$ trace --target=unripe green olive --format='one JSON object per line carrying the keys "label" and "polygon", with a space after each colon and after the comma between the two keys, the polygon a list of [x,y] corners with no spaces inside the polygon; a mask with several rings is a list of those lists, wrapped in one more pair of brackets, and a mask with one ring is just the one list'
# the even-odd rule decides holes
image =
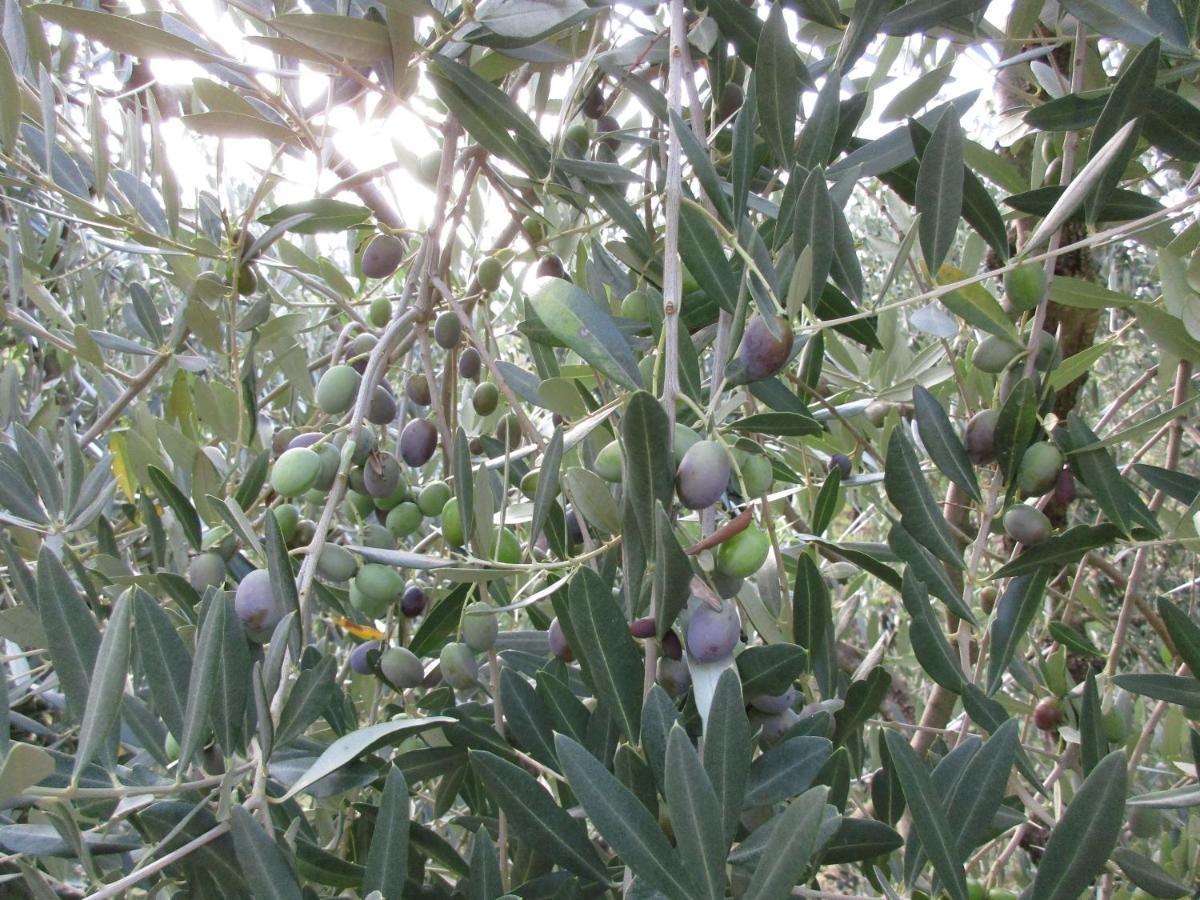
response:
{"label": "unripe green olive", "polygon": [[977,346],[972,356],[972,364],[980,371],[991,374],[998,374],[1004,371],[1021,351],[1022,347],[1007,338],[996,335],[988,335]]}
{"label": "unripe green olive", "polygon": [[353,406],[361,381],[361,376],[350,365],[338,365],[330,368],[322,376],[317,385],[315,396],[317,404],[324,413],[333,416],[340,415],[346,412]]}
{"label": "unripe green olive", "polygon": [[379,669],[384,678],[397,688],[414,688],[420,686],[424,679],[423,665],[418,657],[405,647],[390,647],[382,653],[379,663]]}
{"label": "unripe green olive", "polygon": [[394,550],[396,546],[396,540],[391,531],[382,524],[374,521],[362,524],[359,534],[359,541],[363,546],[379,549]]}
{"label": "unripe green olive", "polygon": [[725,576],[746,578],[756,573],[765,561],[769,552],[770,546],[767,536],[757,525],[752,523],[744,530],[721,544],[718,549],[716,560],[716,570]]}
{"label": "unripe green olive", "polygon": [[417,498],[417,505],[421,513],[427,516],[437,516],[442,510],[451,496],[450,488],[445,482],[435,481],[423,486]]}
{"label": "unripe green olive", "polygon": [[220,554],[211,551],[199,554],[190,561],[187,575],[189,583],[202,597],[209,587],[218,588],[224,583],[226,575],[226,566],[225,561]]}
{"label": "unripe green olive", "polygon": [[462,547],[465,542],[460,510],[457,498],[451,498],[444,506],[441,512],[442,526],[442,536],[448,544],[455,547]]}
{"label": "unripe green olive", "polygon": [[1017,267],[1005,273],[1004,278],[1005,293],[1013,309],[1019,312],[1031,310],[1041,302],[1045,288],[1045,271],[1041,264],[1029,263]]}
{"label": "unripe green olive", "polygon": [[758,497],[769,491],[773,483],[773,467],[771,461],[765,454],[757,453],[748,454],[741,468],[743,479],[747,493],[751,497]]}
{"label": "unripe green olive", "polygon": [[495,411],[498,405],[500,396],[497,386],[491,382],[482,382],[476,386],[472,394],[472,405],[476,413],[482,417],[486,417]]}
{"label": "unripe green olive", "polygon": [[1065,461],[1062,453],[1054,444],[1041,440],[1031,445],[1022,456],[1016,476],[1017,487],[1027,496],[1039,496],[1054,487]]}
{"label": "unripe green olive", "polygon": [[299,525],[300,517],[299,509],[294,504],[284,503],[274,507],[273,512],[282,537],[285,543],[290,543],[295,536]]}
{"label": "unripe green olive", "polygon": [[295,497],[303,494],[311,488],[316,482],[321,470],[321,457],[310,448],[298,447],[286,451],[273,463],[270,480],[272,488],[283,497]]}
{"label": "unripe green olive", "polygon": [[490,256],[482,260],[477,271],[477,279],[481,287],[487,291],[495,291],[501,284],[503,273],[503,266],[497,257]]}
{"label": "unripe green olive", "polygon": [[465,642],[473,651],[486,652],[492,649],[495,645],[499,631],[498,619],[490,605],[483,602],[475,602],[465,608],[462,623],[462,635]]}
{"label": "unripe green olive", "polygon": [[404,587],[404,581],[397,570],[390,566],[369,562],[361,567],[354,579],[354,585],[364,596],[381,603],[389,603],[398,596]]}
{"label": "unripe green olive", "polygon": [[642,290],[634,290],[624,297],[621,304],[621,316],[641,321],[649,321],[652,299],[649,294]]}
{"label": "unripe green olive", "polygon": [[604,446],[597,455],[595,462],[595,472],[603,479],[611,483],[621,483],[623,473],[623,460],[621,447],[618,440],[613,440]]}
{"label": "unripe green olive", "polygon": [[420,526],[423,517],[419,508],[415,503],[404,501],[390,510],[386,519],[386,526],[397,539],[403,538],[415,532]]}
{"label": "unripe green olive", "polygon": [[371,597],[363,593],[359,588],[356,579],[350,583],[349,596],[352,605],[357,609],[372,619],[384,618],[391,603],[389,599],[379,600]]}
{"label": "unripe green olive", "polygon": [[447,644],[442,648],[439,659],[442,676],[446,683],[458,690],[467,690],[476,684],[478,676],[478,666],[473,651],[464,643],[452,642]]}
{"label": "unripe green olive", "polygon": [[345,582],[354,576],[358,568],[358,561],[352,553],[341,546],[332,544],[326,544],[322,548],[317,560],[317,573],[327,581],[338,582]]}
{"label": "unripe green olive", "polygon": [[513,565],[520,563],[522,553],[520,543],[515,534],[510,528],[506,527],[499,532],[493,558],[497,562]]}
{"label": "unripe green olive", "polygon": [[1015,504],[1004,513],[1003,524],[1005,531],[1013,540],[1026,545],[1035,545],[1049,539],[1052,529],[1049,519],[1039,510],[1026,504]]}
{"label": "unripe green olive", "polygon": [[387,325],[391,319],[392,313],[392,304],[389,298],[382,296],[378,296],[371,303],[369,309],[368,319],[373,326],[381,328]]}

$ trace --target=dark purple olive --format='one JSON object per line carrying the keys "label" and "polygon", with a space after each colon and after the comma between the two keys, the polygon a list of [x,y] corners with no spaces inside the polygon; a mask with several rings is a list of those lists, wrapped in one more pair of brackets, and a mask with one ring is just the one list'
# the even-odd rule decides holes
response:
{"label": "dark purple olive", "polygon": [[235,596],[235,613],[252,638],[266,639],[284,616],[284,608],[276,600],[268,571],[264,569],[257,569],[248,573],[239,583]]}
{"label": "dark purple olive", "polygon": [[320,432],[306,432],[298,435],[291,439],[287,445],[287,449],[304,448],[310,447],[316,443],[326,435]]}
{"label": "dark purple olive", "polygon": [[567,279],[567,274],[564,265],[560,257],[554,254],[548,254],[541,259],[536,268],[536,273],[537,277],[552,277],[562,279]]}
{"label": "dark purple olive", "polygon": [[565,518],[566,530],[569,544],[574,545],[582,543],[583,539],[583,532],[576,512],[572,509],[567,512]]}
{"label": "dark purple olive", "polygon": [[431,400],[431,393],[428,381],[424,374],[418,374],[410,377],[405,384],[405,392],[408,399],[413,403],[422,407],[430,406]]}
{"label": "dark purple olive", "polygon": [[828,462],[828,469],[831,473],[835,469],[839,471],[842,478],[848,477],[852,470],[852,462],[846,454],[840,453],[835,453],[830,458]]}
{"label": "dark purple olive", "polygon": [[438,434],[435,426],[427,420],[421,419],[414,419],[406,425],[401,435],[400,442],[401,456],[408,465],[415,468],[422,466],[431,459],[437,447],[438,441]]}
{"label": "dark purple olive", "polygon": [[725,491],[729,481],[731,466],[729,455],[723,445],[716,441],[702,440],[692,445],[685,453],[677,471],[677,492],[682,503],[690,509],[704,509],[715,503]]}
{"label": "dark purple olive", "polygon": [[765,379],[777,373],[788,361],[792,349],[794,337],[790,323],[782,317],[775,317],[775,325],[780,334],[779,338],[773,334],[766,320],[760,316],[755,316],[746,327],[739,350],[739,357],[747,378],[751,381]]}
{"label": "dark purple olive", "polygon": [[414,618],[420,615],[425,611],[428,601],[427,592],[417,584],[409,584],[404,590],[401,600],[401,613],[408,618]]}
{"label": "dark purple olive", "polygon": [[581,109],[582,113],[588,118],[599,119],[604,113],[606,106],[605,98],[601,89],[598,85],[592,87],[584,98]]}
{"label": "dark purple olive", "polygon": [[744,101],[744,92],[742,86],[734,82],[727,82],[723,89],[718,102],[718,119],[722,121],[731,117],[740,109]]}
{"label": "dark purple olive", "polygon": [[363,253],[362,262],[362,273],[369,278],[380,279],[391,276],[398,268],[403,258],[404,250],[404,244],[400,239],[390,235],[378,235],[371,242]]}
{"label": "dark purple olive", "polygon": [[1060,472],[1054,486],[1053,498],[1056,503],[1064,506],[1074,501],[1077,495],[1076,483],[1071,469],[1064,467]]}
{"label": "dark purple olive", "polygon": [[399,464],[391,454],[376,452],[369,457],[363,467],[363,486],[368,495],[376,499],[390,497],[400,485],[401,477],[401,472]]}
{"label": "dark purple olive", "polygon": [[999,414],[996,410],[990,408],[979,411],[968,420],[964,436],[964,443],[968,456],[972,463],[981,466],[992,462],[995,457],[995,432]]}
{"label": "dark purple olive", "polygon": [[567,641],[559,620],[556,616],[550,623],[547,634],[550,650],[553,655],[559,659],[568,662],[574,659],[573,653]]}
{"label": "dark purple olive", "polygon": [[657,624],[654,616],[648,616],[634,620],[629,625],[629,629],[632,636],[636,638],[643,639],[649,638],[655,636]]}
{"label": "dark purple olive", "polygon": [[661,652],[664,657],[675,660],[681,660],[683,655],[683,649],[682,644],[678,635],[674,630],[670,630],[665,634],[661,644]]}
{"label": "dark purple olive", "polygon": [[466,347],[459,356],[458,365],[458,373],[461,378],[470,380],[474,380],[478,378],[480,374],[482,366],[482,359],[477,349],[473,347]]}
{"label": "dark purple olive", "polygon": [[656,681],[670,695],[674,697],[683,696],[691,685],[691,675],[688,665],[681,660],[663,656],[657,662]]}
{"label": "dark purple olive", "polygon": [[386,425],[395,420],[398,411],[396,401],[390,390],[383,385],[377,385],[374,390],[369,404],[366,417],[371,423],[378,425]]}
{"label": "dark purple olive", "polygon": [[687,647],[691,656],[701,662],[714,662],[728,658],[738,642],[741,628],[740,618],[736,605],[729,601],[723,601],[720,611],[715,610],[706,604],[701,604],[692,615],[687,626]]}
{"label": "dark purple olive", "polygon": [[620,150],[621,139],[619,135],[622,125],[611,115],[602,115],[597,122],[596,131],[598,135],[608,134],[600,140],[612,153],[616,153]]}
{"label": "dark purple olive", "polygon": [[380,647],[380,640],[371,640],[357,645],[351,653],[349,661],[351,669],[357,674],[364,675],[372,674],[374,658],[378,655]]}

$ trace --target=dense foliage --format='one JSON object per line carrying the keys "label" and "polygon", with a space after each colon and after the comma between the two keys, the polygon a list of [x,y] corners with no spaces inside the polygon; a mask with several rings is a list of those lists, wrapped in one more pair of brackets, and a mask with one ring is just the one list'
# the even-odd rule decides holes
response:
{"label": "dense foliage", "polygon": [[0,368],[0,672],[0,896],[640,898],[1193,896],[1200,876],[1200,645],[1193,365],[1200,360],[1198,0],[1015,0],[1010,10],[978,0],[677,0],[612,4],[597,0],[219,0],[133,3],[0,3],[0,204],[4,337]]}

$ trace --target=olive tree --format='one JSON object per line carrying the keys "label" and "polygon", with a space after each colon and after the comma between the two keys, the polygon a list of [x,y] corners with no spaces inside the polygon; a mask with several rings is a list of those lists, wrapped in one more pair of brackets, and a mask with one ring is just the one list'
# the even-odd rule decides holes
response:
{"label": "olive tree", "polygon": [[481,0],[216,0],[136,4],[8,1],[0,6],[0,201],[5,331],[0,366],[0,660],[9,702],[0,705],[0,893],[16,897],[934,897],[1188,897],[1200,877],[1200,663],[1193,365],[1200,359],[1200,107],[1197,0],[1015,0],[779,0]]}

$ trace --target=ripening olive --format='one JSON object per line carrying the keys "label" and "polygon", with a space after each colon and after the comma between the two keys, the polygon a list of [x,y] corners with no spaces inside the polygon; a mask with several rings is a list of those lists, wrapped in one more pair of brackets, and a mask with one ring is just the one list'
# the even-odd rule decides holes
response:
{"label": "ripening olive", "polygon": [[603,115],[597,120],[596,131],[598,135],[604,135],[601,139],[601,143],[610,151],[615,154],[619,151],[621,143],[620,133],[622,126],[613,115]]}
{"label": "ripening olive", "polygon": [[989,408],[978,412],[968,420],[964,435],[964,443],[967,454],[972,463],[981,466],[992,462],[995,457],[995,432],[999,414],[997,410]]}
{"label": "ripening olive", "polygon": [[434,337],[437,344],[444,349],[451,349],[457,346],[461,340],[462,330],[462,325],[457,315],[451,311],[446,311],[438,315],[434,325]]}
{"label": "ripening olive", "polygon": [[436,427],[429,421],[422,419],[414,419],[407,423],[400,437],[400,449],[402,458],[411,467],[418,468],[426,464],[432,457],[436,449],[438,441],[438,435]]}
{"label": "ripening olive", "polygon": [[711,576],[713,587],[720,598],[728,599],[737,596],[744,584],[745,579],[741,577],[726,576],[718,572],[713,572]]}
{"label": "ripening olive", "polygon": [[479,652],[486,652],[492,649],[495,645],[499,631],[499,625],[497,617],[491,606],[483,602],[473,602],[465,608],[462,623],[462,634],[464,642],[473,650]]}
{"label": "ripening olive", "polygon": [[368,356],[377,343],[375,336],[369,333],[363,333],[354,338],[347,346],[345,356],[351,367],[360,375],[365,372]]}
{"label": "ripening olive", "polygon": [[362,255],[362,271],[366,277],[374,279],[382,279],[391,276],[398,268],[403,258],[404,252],[404,242],[392,235],[381,234],[373,238]]}
{"label": "ripening olive", "polygon": [[364,596],[377,602],[389,603],[397,597],[404,587],[404,582],[398,571],[393,567],[376,563],[367,563],[360,568],[354,579],[354,585]]}
{"label": "ripening olive", "polygon": [[1051,533],[1052,526],[1049,520],[1039,509],[1023,504],[1017,504],[1010,507],[1003,515],[1003,526],[1006,532],[1013,540],[1026,545],[1035,545],[1048,539]]}
{"label": "ripening olive", "polygon": [[682,504],[691,509],[704,509],[716,502],[725,491],[729,481],[731,465],[728,453],[723,445],[716,441],[704,440],[692,446],[685,454],[677,470],[677,492]]}
{"label": "ripening olive", "polygon": [[515,449],[521,445],[523,436],[520,420],[515,413],[508,413],[496,424],[495,433],[496,438],[510,449]]}
{"label": "ripening olive", "polygon": [[461,378],[471,380],[475,380],[479,377],[482,367],[482,360],[478,350],[474,347],[467,347],[461,352],[458,362],[458,373]]}
{"label": "ripening olive", "polygon": [[380,296],[373,299],[369,307],[368,318],[369,322],[374,326],[380,328],[386,326],[391,319],[392,315],[392,304],[390,299],[384,296]]}
{"label": "ripening olive", "polygon": [[1043,698],[1036,706],[1034,712],[1034,724],[1040,731],[1053,731],[1063,722],[1064,714],[1060,702],[1055,698]]}
{"label": "ripening olive", "polygon": [[459,690],[465,690],[473,687],[476,683],[478,675],[478,667],[474,654],[466,644],[457,642],[450,642],[443,647],[440,654],[440,666],[443,678],[452,687]]}
{"label": "ripening olive", "polygon": [[415,532],[420,526],[423,517],[419,508],[416,504],[409,501],[403,501],[389,511],[385,524],[395,538],[401,539]]}
{"label": "ripening olive", "polygon": [[1063,454],[1054,444],[1044,441],[1040,441],[1030,445],[1022,456],[1017,472],[1016,479],[1017,487],[1027,496],[1038,496],[1053,488],[1063,468],[1065,460]]}
{"label": "ripening olive", "polygon": [[238,276],[237,289],[240,296],[249,296],[258,290],[258,279],[254,268],[248,263],[243,262],[239,269]]}
{"label": "ripening olive", "polygon": [[720,573],[728,576],[744,578],[754,574],[766,560],[770,547],[768,538],[757,525],[751,524],[744,530],[721,544],[718,549],[716,561],[716,570]]}
{"label": "ripening olive", "polygon": [[1045,270],[1041,264],[1029,263],[1017,267],[1006,272],[1003,279],[1006,296],[1013,310],[1023,312],[1033,309],[1041,302],[1045,289]]}
{"label": "ripening olive", "polygon": [[771,745],[776,743],[794,726],[801,721],[800,716],[790,708],[775,714],[766,714],[753,710],[750,715],[750,724],[753,731],[756,727],[759,731],[760,739],[764,745]]}
{"label": "ripening olive", "polygon": [[620,483],[622,479],[623,467],[623,458],[620,444],[618,440],[613,440],[604,446],[596,456],[594,470],[603,479],[611,483]]}
{"label": "ripening olive", "polygon": [[317,405],[325,414],[333,416],[343,414],[353,406],[361,381],[361,375],[351,367],[343,364],[329,368],[322,376],[317,385],[315,395]]}
{"label": "ripening olive", "polygon": [[283,497],[295,497],[305,493],[314,485],[321,471],[321,457],[310,448],[294,448],[284,452],[275,462],[272,467],[270,480],[272,488]]}
{"label": "ripening olive", "polygon": [[673,630],[669,630],[664,636],[661,642],[660,649],[663,657],[675,660],[681,660],[683,656],[683,648],[682,643],[677,633]]}
{"label": "ripening olive", "polygon": [[1061,360],[1057,339],[1053,334],[1045,331],[1039,331],[1034,341],[1033,353],[1034,357],[1034,364],[1037,371],[1044,372],[1056,367]]}
{"label": "ripening olive", "polygon": [[424,407],[429,405],[431,401],[431,393],[428,381],[424,374],[416,374],[408,378],[405,384],[405,393],[408,399],[415,405]]}
{"label": "ripening olive", "polygon": [[325,436],[320,432],[313,431],[300,433],[292,437],[288,442],[285,449],[292,449],[304,447],[312,447]]}
{"label": "ripening olive", "polygon": [[419,687],[424,679],[424,670],[420,659],[407,648],[399,647],[391,647],[384,651],[380,656],[378,668],[385,679],[398,689]]}
{"label": "ripening olive", "polygon": [[746,325],[739,351],[739,357],[747,379],[752,381],[764,379],[774,375],[787,363],[792,349],[794,337],[790,323],[782,317],[775,317],[775,326],[779,334],[773,334],[767,320],[760,316],[756,316]]}
{"label": "ripening olive", "polygon": [[430,517],[439,515],[452,495],[448,485],[441,481],[434,481],[422,486],[417,498],[417,505],[422,514]]}
{"label": "ripening olive", "polygon": [[991,374],[998,374],[1004,371],[1024,348],[1005,337],[994,335],[989,335],[977,345],[972,355],[972,364],[980,371]]}
{"label": "ripening olive", "polygon": [[1162,829],[1163,821],[1163,816],[1160,810],[1150,807],[1134,807],[1127,820],[1131,833],[1136,837],[1143,839],[1150,839],[1156,837]]}
{"label": "ripening olive", "polygon": [[401,598],[401,612],[407,618],[414,618],[425,611],[428,601],[428,594],[421,586],[414,584],[409,584],[405,589]]}
{"label": "ripening olive", "polygon": [[677,697],[685,694],[691,684],[691,674],[688,665],[682,660],[663,656],[658,660],[656,672],[656,681],[670,696]]}
{"label": "ripening olive", "polygon": [[406,500],[412,499],[411,491],[402,473],[396,487],[390,494],[377,498],[373,498],[376,509],[383,512],[388,512]]}
{"label": "ripening olive", "polygon": [[504,270],[500,260],[492,256],[484,258],[479,265],[476,276],[479,284],[485,291],[494,291],[500,286]]}
{"label": "ripening olive", "polygon": [[482,382],[476,386],[472,393],[472,405],[478,416],[485,417],[492,414],[498,406],[500,396],[497,386],[491,382]]}
{"label": "ripening olive", "polygon": [[730,601],[723,601],[720,610],[715,610],[707,604],[701,604],[693,613],[687,624],[686,638],[688,653],[699,662],[715,662],[726,658],[731,654],[739,639],[741,622],[736,604]]}
{"label": "ripening olive", "polygon": [[234,603],[236,615],[250,636],[256,640],[265,640],[284,616],[284,606],[276,599],[269,573],[266,569],[255,569],[243,577],[236,590]]}
{"label": "ripening olive", "polygon": [[347,581],[354,576],[358,568],[358,561],[354,555],[342,546],[331,544],[325,544],[322,548],[317,561],[317,573],[325,580],[339,583]]}
{"label": "ripening olive", "polygon": [[550,651],[555,657],[566,662],[572,661],[574,656],[568,643],[558,618],[556,616],[551,622],[548,628],[547,634]]}
{"label": "ripening olive", "polygon": [[364,675],[370,674],[373,668],[372,663],[378,657],[380,646],[380,640],[370,640],[355,646],[350,655],[349,661],[351,670],[357,674]]}
{"label": "ripening olive", "polygon": [[190,561],[187,576],[190,584],[202,597],[209,587],[218,588],[224,583],[226,574],[226,566],[225,561],[220,554],[210,551],[199,554]]}

